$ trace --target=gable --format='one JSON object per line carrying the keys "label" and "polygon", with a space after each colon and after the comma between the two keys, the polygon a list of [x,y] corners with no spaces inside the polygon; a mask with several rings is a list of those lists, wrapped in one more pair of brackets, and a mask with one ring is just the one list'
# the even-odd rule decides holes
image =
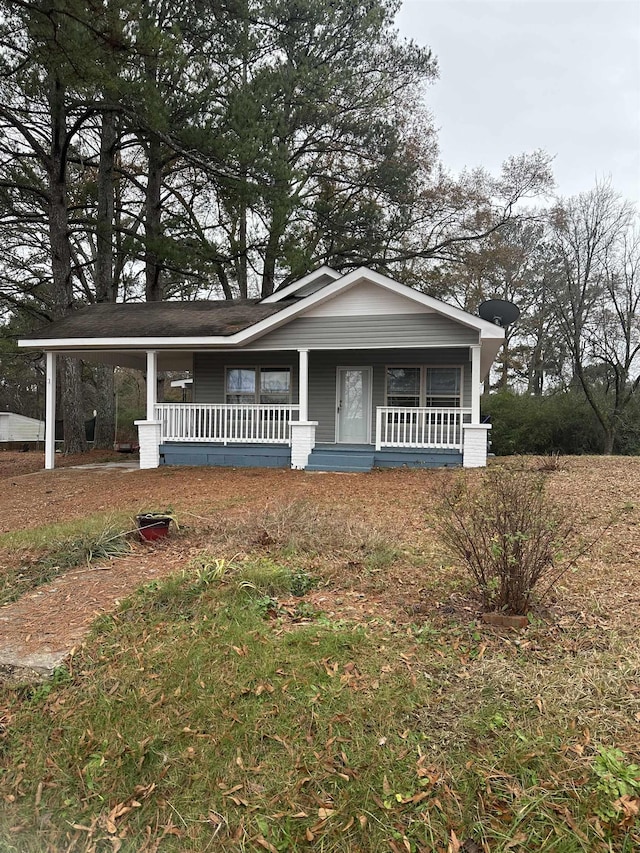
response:
{"label": "gable", "polygon": [[362,281],[339,293],[330,300],[312,307],[302,315],[307,318],[388,315],[403,315],[419,313],[433,313],[433,309],[395,292],[368,281]]}
{"label": "gable", "polygon": [[280,350],[301,348],[346,350],[365,348],[402,348],[463,347],[479,343],[479,332],[434,312],[428,313],[413,312],[408,314],[311,317],[301,316],[245,345],[246,349],[263,349]]}

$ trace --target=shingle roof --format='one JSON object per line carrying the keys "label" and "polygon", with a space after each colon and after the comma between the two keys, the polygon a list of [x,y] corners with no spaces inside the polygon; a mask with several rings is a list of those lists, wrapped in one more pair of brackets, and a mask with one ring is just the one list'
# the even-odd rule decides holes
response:
{"label": "shingle roof", "polygon": [[211,300],[207,301],[182,301],[109,303],[94,304],[78,310],[59,320],[53,322],[29,336],[30,340],[42,340],[86,338],[185,337],[228,336],[247,328],[291,305],[293,300],[284,300],[278,303],[264,304],[254,300]]}

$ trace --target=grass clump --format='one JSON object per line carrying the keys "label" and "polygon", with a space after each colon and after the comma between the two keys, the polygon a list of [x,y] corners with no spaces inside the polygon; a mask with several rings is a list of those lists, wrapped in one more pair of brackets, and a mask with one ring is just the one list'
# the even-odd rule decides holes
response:
{"label": "grass clump", "polygon": [[267,557],[258,557],[244,562],[239,566],[235,577],[235,581],[240,589],[252,591],[262,596],[278,597],[291,595],[297,597],[301,597],[316,586],[316,581],[307,571],[300,569],[292,569],[285,565],[278,563]]}
{"label": "grass clump", "polygon": [[111,517],[106,518],[102,516],[80,522],[52,525],[0,535],[0,547],[9,553],[22,556],[19,566],[5,568],[0,575],[0,605],[14,601],[27,592],[51,580],[63,571],[80,566],[122,557],[131,551],[129,536],[132,532],[124,522]]}

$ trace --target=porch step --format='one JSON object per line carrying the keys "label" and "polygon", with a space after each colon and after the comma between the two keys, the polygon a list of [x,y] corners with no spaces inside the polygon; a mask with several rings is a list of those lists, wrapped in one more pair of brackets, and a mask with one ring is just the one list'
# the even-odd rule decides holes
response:
{"label": "porch step", "polygon": [[327,448],[317,447],[312,450],[305,470],[310,471],[343,472],[366,473],[372,470],[374,459],[374,453],[372,449],[338,448]]}

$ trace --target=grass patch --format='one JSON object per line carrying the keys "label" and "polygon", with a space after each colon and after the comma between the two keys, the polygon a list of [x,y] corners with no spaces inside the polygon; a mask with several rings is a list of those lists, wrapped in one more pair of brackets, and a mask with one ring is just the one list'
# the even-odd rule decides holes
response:
{"label": "grass patch", "polygon": [[501,638],[472,624],[439,629],[430,624],[399,626],[378,619],[363,626],[316,617],[301,625],[284,612],[266,611],[263,600],[291,594],[294,571],[262,556],[224,566],[202,556],[183,574],[144,587],[113,616],[100,618],[88,643],[47,688],[4,690],[5,725],[0,741],[1,849],[22,851],[118,849],[122,851],[299,850],[443,853],[465,840],[493,853],[515,850],[632,852],[640,839],[633,811],[638,784],[636,715],[640,713],[640,655],[631,640],[589,629],[566,632],[533,626],[526,635]]}
{"label": "grass patch", "polygon": [[339,556],[363,562],[370,558],[375,562],[380,560],[382,555],[397,554],[397,531],[389,531],[383,526],[369,524],[343,508],[337,507],[326,508],[306,499],[297,499],[286,504],[260,511],[251,510],[239,517],[221,520],[217,528],[215,541],[239,551],[248,551],[260,549],[281,553],[284,557],[304,556],[329,558]]}
{"label": "grass patch", "polygon": [[25,593],[55,578],[59,573],[78,566],[123,556],[132,549],[128,537],[131,532],[131,520],[124,516],[100,515],[80,521],[56,524],[7,533],[0,535],[0,548],[20,564],[16,566],[4,567],[0,573],[0,605],[16,600]]}
{"label": "grass patch", "polygon": [[424,564],[424,557],[413,543],[400,542],[397,530],[380,523],[370,524],[346,508],[338,506],[322,507],[306,499],[297,499],[285,504],[262,510],[251,509],[239,515],[219,519],[214,530],[208,531],[208,552],[239,556],[244,560],[266,559],[282,566],[294,579],[289,593],[302,596],[308,589],[309,577],[343,586],[365,588],[373,592],[384,588],[388,583],[387,571],[395,564]]}

